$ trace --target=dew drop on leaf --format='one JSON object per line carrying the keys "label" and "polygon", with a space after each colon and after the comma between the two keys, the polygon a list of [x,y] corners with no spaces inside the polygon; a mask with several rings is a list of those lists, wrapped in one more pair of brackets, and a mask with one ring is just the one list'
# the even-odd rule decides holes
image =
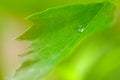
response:
{"label": "dew drop on leaf", "polygon": [[85,28],[84,27],[80,25],[78,30],[79,32],[83,32]]}

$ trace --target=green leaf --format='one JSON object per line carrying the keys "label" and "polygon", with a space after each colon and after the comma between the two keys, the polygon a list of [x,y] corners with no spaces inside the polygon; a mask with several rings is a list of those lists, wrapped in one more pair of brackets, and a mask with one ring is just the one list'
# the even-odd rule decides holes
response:
{"label": "green leaf", "polygon": [[[119,80],[118,75],[115,74],[120,74],[118,73],[114,73],[118,71],[115,71],[120,68],[120,62],[119,64],[120,58],[120,54],[119,48],[120,50],[120,45],[117,45],[120,43],[119,39],[120,39],[119,35],[115,35],[117,34],[117,30],[116,32],[115,27],[112,27],[112,28],[105,30],[93,35],[82,41],[82,42],[73,53],[76,53],[71,55],[73,56],[71,56],[63,61],[61,62],[63,63],[59,64],[54,74],[59,74],[60,78],[61,78],[62,75],[62,80],[104,80]],[[49,79],[50,78],[46,79],[49,80]],[[50,79],[53,80],[55,79]]]}
{"label": "green leaf", "polygon": [[31,20],[33,22],[33,26],[17,39],[24,40],[26,40],[30,42],[31,46],[29,47],[29,51],[25,54],[23,56],[23,62],[21,66],[16,72],[12,79],[17,80],[36,80],[40,79],[47,74],[59,63],[65,58],[67,57],[74,51],[81,41],[81,40],[95,32],[102,30],[110,26],[113,21],[115,6],[110,2],[104,2],[100,3],[82,4],[67,6],[50,9],[48,9],[42,12],[39,12],[28,17],[27,16],[27,20]]}
{"label": "green leaf", "polygon": [[[64,5],[77,4],[75,3],[79,4],[77,3],[88,2],[95,2],[97,1],[96,0],[50,0],[51,1],[45,0],[28,0],[30,1],[26,0],[0,0],[0,5],[1,5],[7,8],[7,10],[8,10],[14,14],[16,13],[23,16],[23,15],[27,15],[31,14],[35,12],[41,11],[47,8],[59,6]],[[103,0],[97,0],[98,3],[98,1],[103,1]]]}

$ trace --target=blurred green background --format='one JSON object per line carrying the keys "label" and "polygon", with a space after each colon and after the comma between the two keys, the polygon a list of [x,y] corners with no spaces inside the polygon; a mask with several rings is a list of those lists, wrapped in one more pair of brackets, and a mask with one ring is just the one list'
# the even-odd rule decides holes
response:
{"label": "blurred green background", "polygon": [[[120,0],[112,0],[117,6],[115,18],[115,24],[110,28],[106,30],[97,33],[83,40],[73,54],[68,58],[67,58],[62,62],[48,75],[42,80],[120,80],[120,35],[119,37],[120,31],[120,7],[119,9]],[[99,2],[104,0],[0,0],[0,22],[1,20],[0,26],[1,24],[0,30],[1,42],[0,49],[1,55],[0,53],[0,59],[3,59],[0,65],[1,66],[3,65],[2,71],[3,71],[5,77],[9,77],[19,64],[20,62],[21,64],[21,59],[18,55],[23,53],[25,52],[28,45],[27,42],[19,42],[14,39],[21,34],[25,29],[26,31],[27,26],[24,26],[26,22],[24,22],[24,18],[29,15],[33,13],[42,11],[48,8],[61,6],[65,5],[69,5],[83,3]]]}

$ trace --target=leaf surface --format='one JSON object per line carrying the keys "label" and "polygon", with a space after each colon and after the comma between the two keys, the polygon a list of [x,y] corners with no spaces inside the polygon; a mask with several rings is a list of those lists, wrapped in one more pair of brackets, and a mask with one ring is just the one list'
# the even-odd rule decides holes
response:
{"label": "leaf surface", "polygon": [[81,40],[90,35],[96,32],[104,29],[110,26],[113,21],[115,6],[110,2],[104,2],[100,3],[82,4],[67,6],[50,9],[44,10],[46,11],[36,13],[27,17],[27,20],[31,20],[33,23],[32,27],[20,36],[18,39],[22,40],[26,40],[30,42],[31,46],[29,47],[29,51],[25,54],[23,56],[23,62],[21,66],[16,72],[12,79],[17,80],[36,80],[40,79],[47,74],[61,61],[72,53],[79,44],[81,41]]}

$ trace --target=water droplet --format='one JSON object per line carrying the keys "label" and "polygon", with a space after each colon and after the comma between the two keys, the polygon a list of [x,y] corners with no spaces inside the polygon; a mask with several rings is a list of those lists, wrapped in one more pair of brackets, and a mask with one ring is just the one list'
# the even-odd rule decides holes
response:
{"label": "water droplet", "polygon": [[84,27],[80,25],[78,30],[79,32],[83,32],[85,28]]}

